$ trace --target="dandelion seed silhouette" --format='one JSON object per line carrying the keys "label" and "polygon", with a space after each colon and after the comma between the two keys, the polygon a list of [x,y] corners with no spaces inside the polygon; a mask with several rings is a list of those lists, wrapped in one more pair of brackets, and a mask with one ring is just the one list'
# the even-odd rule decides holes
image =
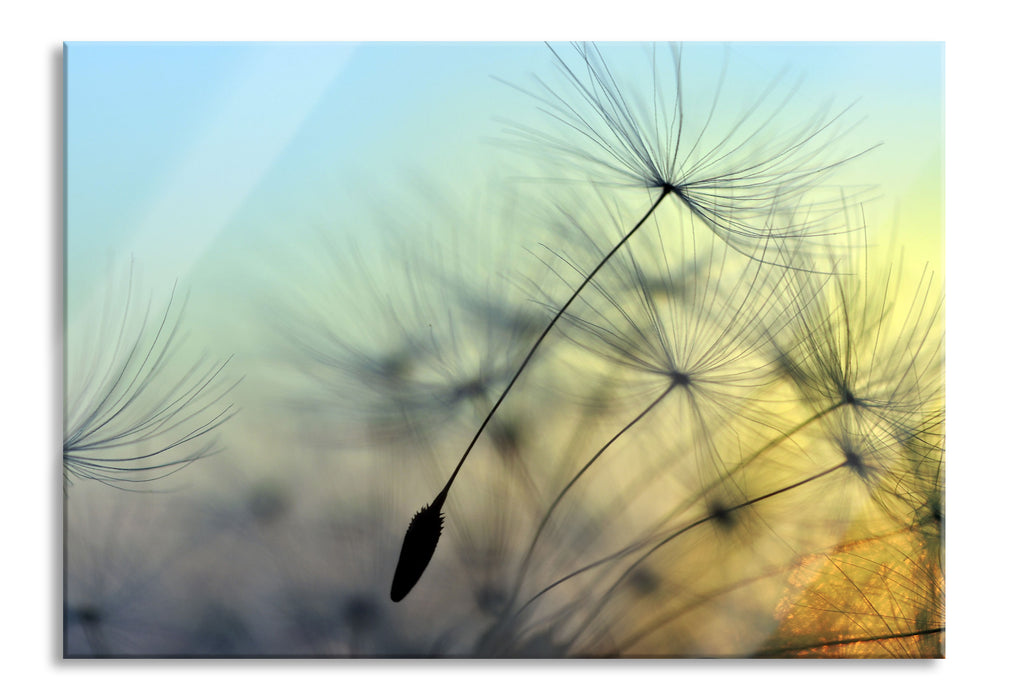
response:
{"label": "dandelion seed silhouette", "polygon": [[440,537],[443,518],[440,511],[447,494],[477,441],[549,333],[595,276],[647,221],[662,202],[673,190],[673,186],[664,184],[662,192],[644,215],[598,263],[584,278],[565,303],[553,316],[531,347],[477,430],[442,490],[431,504],[417,513],[408,528],[394,578],[391,597],[395,603],[403,599],[417,582],[429,563]]}
{"label": "dandelion seed silhouette", "polygon": [[413,517],[406,531],[400,555],[394,575],[390,595],[392,602],[400,602],[412,589],[422,576],[433,556],[442,532],[444,517],[441,512],[447,493],[447,489],[441,492],[430,505],[424,507]]}
{"label": "dandelion seed silhouette", "polygon": [[846,460],[844,464],[854,471],[861,479],[867,479],[869,474],[868,468],[862,456],[851,450],[845,450],[844,455]]}
{"label": "dandelion seed silhouette", "polygon": [[929,504],[929,514],[931,518],[936,524],[940,526],[944,524],[944,514],[942,504],[936,500],[932,500]]}
{"label": "dandelion seed silhouette", "polygon": [[731,530],[736,523],[736,516],[735,509],[720,501],[716,500],[710,505],[708,517],[724,530]]}

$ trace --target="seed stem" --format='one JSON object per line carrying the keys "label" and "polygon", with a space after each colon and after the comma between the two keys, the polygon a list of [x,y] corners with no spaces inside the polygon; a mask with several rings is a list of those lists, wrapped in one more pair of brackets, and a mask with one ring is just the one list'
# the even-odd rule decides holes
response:
{"label": "seed stem", "polygon": [[510,609],[514,603],[526,574],[536,545],[545,529],[547,522],[563,498],[592,465],[622,436],[649,413],[677,387],[678,383],[671,383],[665,390],[634,418],[609,439],[575,475],[567,483],[558,495],[553,500],[546,513],[541,519],[538,527],[527,549],[521,564],[511,599],[505,609]]}
{"label": "seed stem", "polygon": [[[695,498],[688,501],[665,517],[663,522],[667,522],[685,507],[692,505],[698,501],[715,487],[751,464],[765,453],[844,405],[843,401],[839,402],[809,417],[787,431],[766,443],[723,475],[719,481],[702,489]],[[518,609],[519,614],[538,598],[566,581],[605,563],[627,555],[641,548],[645,544],[638,544],[618,551],[583,567],[555,581],[528,600]],[[531,550],[527,554],[512,594],[512,605],[517,595],[527,569]],[[598,458],[603,450],[607,449],[613,443],[612,439],[599,453],[593,457],[593,461]],[[664,394],[644,411],[649,411],[666,395]],[[588,465],[574,478],[578,478]],[[551,507],[552,510],[556,505],[556,501]],[[627,431],[628,425],[621,432]],[[634,422],[641,419],[640,415]]]}
{"label": "seed stem", "polygon": [[441,493],[446,495],[474,446],[493,416],[520,376],[545,338],[570,306],[594,277],[651,216],[668,194],[674,191],[673,186],[665,185],[657,199],[638,222],[589,273],[551,320],[532,346],[498,399],[492,407],[474,435],[444,487]]}
{"label": "seed stem", "polygon": [[[569,641],[573,642],[585,632],[593,620],[599,613],[605,605],[607,599],[627,578],[640,564],[658,550],[676,538],[697,527],[718,517],[714,515],[708,515],[680,528],[658,542],[633,562],[607,590],[591,614],[587,616],[583,624]],[[847,460],[806,478],[772,491],[727,508],[725,512],[730,513],[740,509],[748,507],[822,478],[849,465]]]}
{"label": "seed stem", "polygon": [[[482,422],[441,491],[424,511],[440,513],[452,484],[479,438],[547,335],[578,296],[594,277],[631,237],[649,218],[669,193],[677,190],[671,185],[664,185],[660,195],[644,215],[595,267],[585,278],[547,325],[530,349],[507,385]],[[393,595],[393,600],[397,602],[404,598],[422,574],[433,553],[433,545],[416,574],[408,585],[397,586],[400,570],[415,552],[408,546],[410,530],[408,529],[397,565],[397,576],[394,576],[394,589],[400,595]],[[625,431],[620,431],[614,440]]]}
{"label": "seed stem", "polygon": [[813,643],[806,645],[786,647],[764,650],[756,654],[756,658],[765,658],[828,647],[832,647],[863,643],[879,642],[940,634],[945,632],[945,626],[924,629],[869,636],[847,638]]}

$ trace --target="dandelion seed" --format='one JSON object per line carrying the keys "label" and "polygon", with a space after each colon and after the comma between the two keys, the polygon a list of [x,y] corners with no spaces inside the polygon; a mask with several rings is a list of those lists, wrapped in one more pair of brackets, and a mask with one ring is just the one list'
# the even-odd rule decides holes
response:
{"label": "dandelion seed", "polygon": [[[721,171],[721,161],[739,147],[723,149],[725,142],[690,165],[685,166],[698,144],[691,146],[684,163],[679,158],[683,110],[678,83],[675,114],[678,118],[667,119],[653,129],[644,129],[593,47],[583,46],[579,51],[588,68],[589,78],[583,82],[562,60],[560,64],[593,117],[606,125],[597,129],[564,99],[558,98],[562,107],[554,114],[605,150],[618,163],[617,170],[636,174],[646,187],[658,189],[659,193],[648,210],[583,277],[534,342],[480,425],[448,479],[442,493],[447,494],[472,449],[494,415],[551,330],[598,274],[652,216],[665,198],[672,194],[731,246],[742,249],[742,240],[749,238],[765,241],[769,238],[766,224],[782,207],[791,203],[785,192],[804,192],[828,171],[841,162],[809,168],[804,147],[825,132],[832,122],[817,126],[790,145],[770,156],[757,158],[727,174]],[[703,172],[707,166],[719,167],[720,175],[708,175]],[[682,380],[689,376],[677,368],[673,376]],[[731,190],[747,193],[741,198],[726,195]],[[654,111],[665,119],[667,113],[655,104]],[[794,231],[776,231],[775,235],[792,236]],[[754,215],[761,217],[758,226],[752,223]],[[654,143],[648,141],[652,134],[658,135]],[[679,56],[674,53],[678,73]]]}
{"label": "dandelion seed", "polygon": [[[602,372],[621,368],[620,384],[629,387],[639,381],[647,393],[649,405],[627,422],[568,481],[553,500],[539,524],[522,561],[514,591],[517,595],[539,539],[560,503],[603,455],[649,414],[655,413],[678,434],[690,436],[708,468],[716,468],[722,463],[713,439],[714,427],[727,425],[730,417],[737,422],[760,410],[753,394],[767,382],[768,368],[760,358],[762,323],[773,323],[772,293],[781,267],[766,267],[752,258],[741,258],[739,267],[731,264],[724,253],[720,256],[698,254],[696,235],[681,237],[693,243],[683,243],[678,259],[690,260],[692,285],[681,295],[654,294],[654,290],[675,288],[678,274],[673,273],[673,252],[666,249],[657,230],[649,230],[652,235],[636,242],[641,254],[623,250],[581,295],[576,309],[567,311],[563,334],[577,346],[603,359]],[[582,234],[599,226],[577,226]],[[655,272],[646,272],[642,260]],[[637,398],[638,392],[629,388],[628,392]],[[669,406],[675,396],[681,400]]]}
{"label": "dandelion seed", "polygon": [[727,530],[732,528],[736,523],[736,517],[732,509],[719,500],[713,500],[709,507],[709,513],[708,517],[719,526]]}
{"label": "dandelion seed", "polygon": [[111,488],[96,479],[81,479],[67,491],[64,507],[66,546],[63,567],[64,612],[63,619],[63,656],[82,658],[178,654],[185,649],[184,618],[199,595],[180,595],[193,573],[195,561],[214,538],[204,533],[199,537],[188,536],[178,518],[180,502],[173,493],[151,494],[124,488]]}
{"label": "dandelion seed", "polygon": [[418,582],[433,556],[443,529],[444,517],[441,512],[447,493],[446,489],[430,504],[421,509],[412,519],[407,529],[394,575],[390,595],[393,602],[400,602]]}
{"label": "dandelion seed", "polygon": [[943,311],[943,294],[935,292],[935,276],[926,269],[909,295],[903,293],[899,267],[878,276],[859,270],[857,260],[848,255],[833,264],[837,273],[828,277],[792,269],[785,278],[788,291],[783,297],[791,308],[789,325],[769,333],[771,344],[778,350],[780,367],[808,403],[817,410],[840,402],[853,421],[863,420],[869,428],[884,427],[895,440],[905,439],[928,413],[941,403],[944,365],[943,334],[939,326]]}
{"label": "dandelion seed", "polygon": [[[457,476],[480,436],[486,428],[506,397],[514,386],[551,330],[584,288],[590,283],[596,272],[603,268],[608,261],[619,249],[645,222],[661,201],[661,196],[645,216],[625,235],[621,242],[605,257],[600,261],[596,267],[583,281],[560,310],[553,316],[527,352],[508,382],[502,391],[473,436],[452,473],[450,475],[441,493],[447,495]],[[430,559],[424,560],[424,567]],[[418,571],[418,577],[424,570]]]}
{"label": "dandelion seed", "polygon": [[230,359],[210,364],[204,358],[174,373],[183,308],[175,309],[175,289],[159,317],[152,320],[150,304],[133,331],[132,273],[117,340],[112,348],[86,368],[71,364],[68,369],[67,407],[63,448],[64,477],[69,484],[76,478],[91,479],[120,488],[164,478],[213,453],[215,444],[207,438],[236,413],[233,404],[223,405],[224,399],[238,383],[224,384],[224,372]]}
{"label": "dandelion seed", "polygon": [[538,315],[520,308],[514,298],[516,290],[494,270],[486,269],[490,259],[508,259],[508,251],[500,246],[474,247],[476,242],[448,224],[439,235],[451,237],[453,245],[402,234],[381,242],[368,254],[326,246],[326,256],[310,250],[313,261],[325,265],[319,280],[308,274],[299,312],[282,315],[284,334],[297,348],[299,369],[313,381],[313,400],[304,403],[308,413],[325,415],[327,434],[334,415],[347,431],[334,435],[339,444],[352,445],[363,438],[399,446],[413,439],[423,443],[472,423],[473,416],[483,413],[511,376],[530,335],[530,324],[542,325]]}
{"label": "dandelion seed", "polygon": [[[721,126],[722,94],[727,68],[727,56],[706,115],[702,105],[691,105],[692,93],[685,85],[680,47],[669,45],[667,59],[659,58],[660,47],[649,45],[646,69],[653,75],[649,94],[639,94],[622,81],[596,44],[572,44],[573,58],[564,58],[559,49],[549,45],[568,89],[552,86],[540,78],[536,90],[519,89],[535,98],[560,129],[545,131],[518,126],[512,132],[539,152],[554,153],[582,167],[586,166],[604,183],[615,176],[617,184],[629,184],[670,194],[728,244],[747,254],[760,249],[759,241],[771,235],[783,239],[843,231],[831,222],[841,203],[834,198],[808,199],[815,189],[842,165],[872,149],[838,156],[828,155],[854,128],[844,123],[849,108],[831,114],[827,109],[799,127],[784,126],[786,108],[795,90],[780,90],[776,79],[744,110],[739,120]],[[783,225],[768,231],[766,222],[781,212],[797,210],[802,201],[810,217],[801,226]],[[773,137],[774,129],[788,137]],[[616,54],[619,47],[607,47]]]}

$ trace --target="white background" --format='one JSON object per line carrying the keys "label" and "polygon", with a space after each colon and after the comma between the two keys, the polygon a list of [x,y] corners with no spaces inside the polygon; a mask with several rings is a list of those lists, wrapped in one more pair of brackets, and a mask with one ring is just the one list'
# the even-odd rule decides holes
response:
{"label": "white background", "polygon": [[[7,4],[0,31],[0,121],[0,202],[3,336],[2,435],[14,449],[2,460],[3,546],[0,653],[6,697],[172,697],[374,697],[547,697],[551,694],[614,698],[644,693],[673,698],[750,696],[883,697],[925,692],[934,698],[1005,692],[1003,627],[1007,624],[1001,543],[1005,538],[1008,459],[998,440],[1007,429],[1004,328],[1006,316],[1006,222],[1002,217],[1005,147],[1003,16],[993,16],[995,4],[970,0],[953,4],[854,0],[836,4],[795,1],[698,3],[622,1],[589,7],[586,2],[533,0],[408,2],[379,0],[373,4],[300,0],[258,4],[247,1],[175,0],[169,3],[102,0],[75,3],[46,1]],[[61,661],[61,481],[56,449],[61,431],[62,117],[61,41],[68,40],[379,40],[673,39],[933,40],[946,41],[947,90],[948,450],[948,614],[947,661],[898,663],[693,661],[580,662],[280,661]]]}

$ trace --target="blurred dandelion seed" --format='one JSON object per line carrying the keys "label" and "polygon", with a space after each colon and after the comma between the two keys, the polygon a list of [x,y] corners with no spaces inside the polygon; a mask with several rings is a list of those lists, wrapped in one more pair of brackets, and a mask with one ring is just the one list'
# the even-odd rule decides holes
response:
{"label": "blurred dandelion seed", "polygon": [[[127,292],[115,341],[110,350],[100,347],[86,367],[72,361],[79,357],[88,357],[86,352],[73,356],[68,364],[63,453],[64,478],[69,485],[75,479],[91,479],[120,488],[164,478],[214,453],[213,433],[236,413],[234,405],[224,401],[238,382],[226,383],[224,372],[231,358],[214,363],[203,357],[185,366],[175,357],[182,340],[180,332],[185,303],[176,304],[174,286],[163,311],[153,317],[150,301],[138,321],[133,306],[133,277],[131,268]],[[91,342],[106,343],[101,322],[92,328],[98,332]]]}
{"label": "blurred dandelion seed", "polygon": [[260,270],[271,281],[248,321],[276,311],[254,347],[262,422],[245,430],[239,457],[193,474],[197,488],[159,500],[164,516],[145,511],[110,524],[107,545],[85,521],[88,506],[130,502],[134,495],[103,487],[164,476],[213,452],[219,425],[233,414],[224,377],[232,363],[184,362],[181,298],[143,308],[134,297],[89,338],[118,341],[87,353],[68,375],[65,457],[70,528],[64,612],[65,653],[455,657],[942,656],[945,636],[945,486],[944,315],[941,268],[908,278],[889,256],[869,265],[882,237],[853,215],[869,187],[839,181],[849,162],[869,150],[847,145],[857,126],[850,107],[804,110],[798,84],[745,63],[746,84],[734,84],[728,62],[684,60],[680,47],[576,44],[543,50],[558,72],[520,88],[540,114],[507,128],[508,142],[537,156],[503,181],[513,161],[478,158],[488,183],[468,181],[442,198],[426,172],[416,193],[388,179],[409,164],[387,160],[373,189],[376,223],[330,195],[348,224],[319,241],[292,235],[287,218]]}
{"label": "blurred dandelion seed", "polygon": [[[854,156],[814,166],[806,149],[838,122],[839,116],[809,127],[787,146],[778,147],[768,155],[747,154],[745,164],[726,171],[724,159],[736,156],[742,145],[725,146],[746,121],[733,125],[725,139],[688,166],[707,129],[711,114],[689,149],[684,143],[684,161],[679,160],[684,123],[678,49],[672,48],[675,71],[675,105],[670,111],[661,103],[661,81],[653,61],[653,99],[651,112],[635,109],[627,99],[595,46],[586,44],[574,46],[586,68],[588,77],[582,78],[550,47],[581,104],[577,106],[543,84],[549,101],[554,100],[551,116],[588,140],[606,153],[602,161],[591,154],[584,159],[595,166],[610,160],[610,168],[660,192],[646,212],[592,268],[585,272],[564,303],[559,306],[487,413],[446,482],[442,493],[446,495],[483,431],[554,326],[609,263],[650,219],[669,194],[676,198],[730,247],[762,259],[770,239],[810,235],[812,206],[807,205],[802,229],[769,227],[780,211],[795,206],[822,177]],[[570,155],[570,141],[527,131],[525,135],[542,144]],[[404,542],[399,565],[406,559],[429,563],[431,556],[424,551],[413,552],[417,544]],[[673,383],[692,388],[693,377],[674,366],[671,377],[690,379]],[[759,134],[767,122],[754,131]]]}

